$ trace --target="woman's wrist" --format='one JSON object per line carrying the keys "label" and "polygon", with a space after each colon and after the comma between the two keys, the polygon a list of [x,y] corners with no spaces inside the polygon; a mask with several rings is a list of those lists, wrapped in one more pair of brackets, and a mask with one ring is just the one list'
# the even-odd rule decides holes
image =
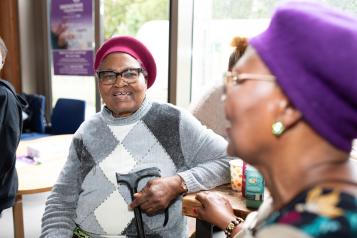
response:
{"label": "woman's wrist", "polygon": [[179,178],[179,188],[178,186],[179,195],[185,195],[187,192],[188,191],[187,186],[183,178],[179,175],[176,176]]}
{"label": "woman's wrist", "polygon": [[227,238],[231,238],[232,237],[239,232],[239,226],[245,221],[241,218],[239,217],[235,217],[231,219],[231,220],[226,227],[225,226],[224,233],[225,233]]}
{"label": "woman's wrist", "polygon": [[222,218],[218,221],[220,222],[215,223],[216,226],[220,228],[220,229],[224,231],[226,227],[227,227],[230,222],[236,218],[236,217],[232,212],[232,215],[226,216],[224,216],[223,220]]}
{"label": "woman's wrist", "polygon": [[235,235],[237,235],[240,231],[243,223],[240,223],[239,225],[235,227],[231,234],[231,237],[235,237]]}

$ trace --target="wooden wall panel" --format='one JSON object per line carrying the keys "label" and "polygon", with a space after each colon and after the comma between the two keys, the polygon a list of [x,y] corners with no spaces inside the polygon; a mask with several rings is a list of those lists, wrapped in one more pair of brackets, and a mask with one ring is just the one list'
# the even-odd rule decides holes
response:
{"label": "wooden wall panel", "polygon": [[22,89],[21,84],[21,68],[20,51],[18,17],[18,9],[17,0],[0,0],[0,35],[3,39],[8,49],[8,53],[6,59],[6,61],[1,73],[1,78],[5,79],[11,82],[15,88],[17,92],[21,92]]}

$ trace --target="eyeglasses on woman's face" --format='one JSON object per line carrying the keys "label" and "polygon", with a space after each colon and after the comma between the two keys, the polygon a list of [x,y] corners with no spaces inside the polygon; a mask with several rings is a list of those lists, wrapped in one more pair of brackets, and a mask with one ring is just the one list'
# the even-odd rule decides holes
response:
{"label": "eyeglasses on woman's face", "polygon": [[147,74],[145,70],[141,68],[129,68],[119,72],[118,72],[110,70],[101,70],[96,72],[98,78],[101,84],[106,85],[111,85],[115,84],[119,76],[126,84],[130,84],[135,83],[139,80],[140,73],[143,73],[145,77]]}
{"label": "eyeglasses on woman's face", "polygon": [[231,72],[229,71],[224,73],[223,79],[224,87],[224,91],[221,100],[225,100],[226,99],[226,95],[230,92],[233,86],[242,84],[248,80],[262,81],[275,82],[276,80],[275,76],[266,74],[259,74],[243,73]]}

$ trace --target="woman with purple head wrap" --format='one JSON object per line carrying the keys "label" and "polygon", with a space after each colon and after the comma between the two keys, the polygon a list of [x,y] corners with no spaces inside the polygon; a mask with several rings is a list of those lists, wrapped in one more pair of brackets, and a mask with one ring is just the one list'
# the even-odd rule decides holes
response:
{"label": "woman with purple head wrap", "polygon": [[311,2],[296,1],[283,4],[276,11],[267,30],[261,34],[250,40],[246,53],[225,78],[226,92],[225,113],[232,126],[228,129],[229,142],[228,153],[239,157],[259,170],[263,176],[271,195],[257,211],[249,215],[245,222],[235,217],[227,200],[210,193],[199,193],[196,198],[202,202],[203,207],[198,210],[198,216],[226,230],[227,237],[241,238],[256,237],[262,238],[269,237],[317,237],[321,238],[340,237],[357,237],[357,161],[350,158],[353,139],[357,138],[357,19],[333,9]]}

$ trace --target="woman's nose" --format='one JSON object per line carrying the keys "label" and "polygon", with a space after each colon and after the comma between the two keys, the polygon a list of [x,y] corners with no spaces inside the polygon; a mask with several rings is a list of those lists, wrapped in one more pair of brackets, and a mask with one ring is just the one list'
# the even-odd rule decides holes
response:
{"label": "woman's nose", "polygon": [[116,80],[114,84],[115,87],[123,87],[128,85],[125,81],[121,76],[118,76],[116,79]]}

